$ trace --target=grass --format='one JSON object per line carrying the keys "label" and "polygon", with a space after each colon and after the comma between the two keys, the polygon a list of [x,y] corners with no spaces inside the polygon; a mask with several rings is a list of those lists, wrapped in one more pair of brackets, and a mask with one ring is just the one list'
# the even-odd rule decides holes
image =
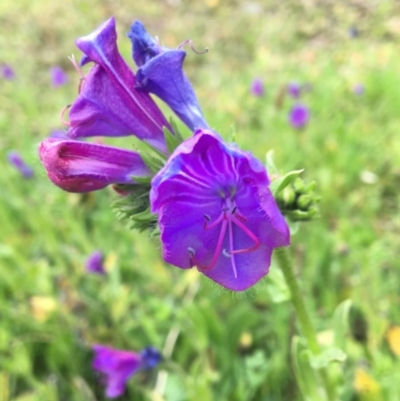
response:
{"label": "grass", "polygon": [[[399,6],[394,2],[327,2],[317,7],[313,1],[293,2],[177,1],[152,1],[141,4],[88,0],[83,2],[1,1],[0,62],[8,62],[16,71],[15,81],[0,80],[0,160],[2,171],[0,178],[0,401],[105,400],[99,377],[91,370],[91,344],[100,343],[137,351],[150,344],[162,350],[171,328],[180,331],[172,356],[161,367],[169,372],[163,399],[154,393],[157,372],[140,373],[131,380],[123,400],[195,401],[199,400],[268,401],[301,400],[291,365],[290,342],[297,329],[290,303],[276,301],[277,289],[269,277],[247,292],[237,294],[222,290],[194,271],[183,272],[162,262],[158,241],[126,229],[110,208],[112,193],[106,190],[83,196],[65,193],[51,185],[37,157],[37,144],[53,130],[61,127],[58,112],[75,98],[79,78],[66,56],[79,53],[72,43],[76,37],[87,34],[112,14],[117,18],[120,50],[130,60],[130,42],[123,36],[133,19],[138,18],[170,48],[191,37],[197,49],[210,48],[208,55],[196,55],[189,50],[185,65],[210,124],[227,139],[234,128],[237,143],[264,161],[266,151],[274,148],[276,165],[283,171],[305,168],[305,179],[316,181],[322,198],[320,220],[301,225],[291,248],[313,320],[323,342],[330,340],[332,314],[339,303],[350,298],[354,305],[345,347],[348,357],[345,363],[331,367],[331,375],[340,387],[340,400],[399,400],[400,356],[388,340],[391,327],[400,326],[399,297],[400,252],[399,171],[400,143],[398,136],[400,102],[398,65],[399,23],[395,16]],[[290,79],[310,84],[312,88],[301,100],[311,108],[311,123],[302,131],[294,131],[287,122],[287,113],[294,101],[287,97],[279,104],[278,94]],[[88,275],[84,269],[85,258],[96,248],[106,253],[107,278]],[[35,179],[25,181],[6,161],[6,152],[16,148],[35,171]],[[70,83],[62,88],[51,88],[48,69],[59,64],[67,71]],[[267,95],[256,99],[249,94],[249,85],[255,76],[264,78]],[[365,85],[365,95],[355,97],[351,87],[359,81]],[[357,25],[361,36],[349,39],[347,28]],[[129,137],[112,142],[129,148]],[[376,183],[365,180],[365,172],[375,173]]]}

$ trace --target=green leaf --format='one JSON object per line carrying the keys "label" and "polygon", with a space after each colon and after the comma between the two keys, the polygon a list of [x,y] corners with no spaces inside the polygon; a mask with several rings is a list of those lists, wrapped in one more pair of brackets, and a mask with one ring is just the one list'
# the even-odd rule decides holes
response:
{"label": "green leaf", "polygon": [[276,197],[279,193],[296,179],[304,170],[296,170],[288,173],[284,176],[277,179],[271,182],[270,186],[270,190],[271,190],[274,197]]}
{"label": "green leaf", "polygon": [[291,351],[293,366],[297,383],[304,400],[305,401],[319,401],[324,400],[324,395],[319,391],[317,378],[315,370],[311,368],[308,355],[309,351],[298,336],[293,336]]}
{"label": "green leaf", "polygon": [[341,349],[333,347],[329,347],[324,349],[319,355],[313,355],[309,350],[309,356],[310,364],[313,369],[319,369],[327,367],[331,362],[343,362],[346,360],[347,356]]}
{"label": "green leaf", "polygon": [[346,334],[350,332],[349,318],[350,314],[350,310],[353,302],[349,299],[344,301],[337,306],[334,313],[333,319],[334,341],[335,346],[342,349],[345,349]]}

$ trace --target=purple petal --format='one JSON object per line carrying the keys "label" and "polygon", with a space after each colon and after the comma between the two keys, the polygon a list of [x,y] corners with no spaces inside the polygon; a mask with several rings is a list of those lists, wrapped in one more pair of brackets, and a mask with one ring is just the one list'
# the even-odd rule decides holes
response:
{"label": "purple petal", "polygon": [[71,128],[68,134],[71,138],[75,138],[98,135],[109,136],[118,136],[135,135],[139,138],[148,142],[162,151],[166,152],[166,146],[162,127],[170,127],[167,121],[160,110],[148,94],[135,88],[136,80],[134,75],[120,55],[116,43],[117,37],[114,18],[111,18],[89,35],[78,39],[76,43],[78,47],[85,55],[83,63],[92,62],[96,63],[84,81],[81,92],[77,99],[72,106],[70,112],[70,118]]}
{"label": "purple petal", "polygon": [[149,176],[150,172],[138,153],[122,149],[102,145],[71,140],[60,140],[53,138],[49,138],[42,142],[39,149],[39,155],[51,181],[56,185],[65,190],[71,192],[87,192],[101,189],[110,184],[116,183],[121,184],[134,184],[132,176],[143,177]]}
{"label": "purple petal", "polygon": [[302,104],[295,104],[291,109],[289,113],[289,121],[291,125],[295,128],[300,129],[304,127],[308,122],[310,117],[310,113],[309,108]]}
{"label": "purple petal", "polygon": [[53,87],[59,87],[64,85],[68,82],[68,78],[66,74],[63,69],[59,66],[55,66],[50,69],[51,82]]}
{"label": "purple petal", "polygon": [[[224,287],[240,292],[253,285],[268,272],[273,247],[289,245],[289,230],[268,188],[269,182],[264,166],[248,152],[244,152],[234,146],[225,144],[219,136],[208,130],[202,130],[179,146],[170,158],[165,166],[153,179],[150,197],[152,212],[158,214],[164,258],[167,262],[184,269],[197,265],[200,271]],[[246,250],[242,253],[234,253],[238,251]]]}
{"label": "purple petal", "polygon": [[[156,47],[157,44],[145,30],[142,24],[137,20],[132,26],[129,34],[133,47],[133,56],[139,67],[137,74],[137,86],[146,92],[154,94],[164,101],[192,131],[198,128],[207,128],[208,125],[204,118],[192,85],[183,71],[183,62],[186,56],[186,52],[182,50],[175,50],[161,49]],[[146,44],[150,45],[148,50],[145,49]]]}
{"label": "purple petal", "polygon": [[87,259],[86,264],[86,271],[90,273],[94,273],[102,275],[106,274],[106,272],[104,266],[104,257],[102,252],[98,250],[92,253]]}
{"label": "purple petal", "polygon": [[114,349],[112,348],[99,345],[93,345],[93,349],[95,356],[92,364],[92,368],[100,372],[105,376],[106,386],[106,397],[115,398],[121,396],[125,390],[126,383],[133,374],[135,374],[140,367],[142,358],[139,354],[132,352]]}
{"label": "purple petal", "polygon": [[7,158],[10,164],[16,168],[21,174],[24,178],[32,178],[34,174],[33,169],[25,163],[20,154],[16,151],[9,151],[7,155]]}

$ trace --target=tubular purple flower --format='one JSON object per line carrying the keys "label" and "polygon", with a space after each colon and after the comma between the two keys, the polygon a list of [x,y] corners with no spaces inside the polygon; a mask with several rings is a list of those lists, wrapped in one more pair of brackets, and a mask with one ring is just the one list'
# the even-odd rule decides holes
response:
{"label": "tubular purple flower", "polygon": [[310,112],[308,108],[304,105],[299,103],[299,104],[294,105],[291,109],[289,113],[289,121],[292,126],[297,129],[300,129],[305,127],[309,120],[310,116]]}
{"label": "tubular purple flower", "polygon": [[293,98],[297,99],[300,97],[302,90],[302,86],[297,82],[296,82],[292,81],[294,82],[289,82],[287,86],[287,91],[289,95]]}
{"label": "tubular purple flower", "polygon": [[157,214],[160,228],[164,260],[184,270],[197,265],[198,270],[222,286],[235,291],[242,291],[253,285],[268,273],[273,248],[289,245],[290,240],[289,229],[269,189],[269,180],[264,165],[248,152],[244,152],[233,145],[226,144],[218,135],[209,130],[198,130],[193,137],[183,142],[170,157],[166,164],[153,179],[150,195],[151,211]]}
{"label": "tubular purple flower", "polygon": [[193,131],[198,128],[207,128],[208,124],[205,120],[192,86],[189,80],[183,71],[183,63],[186,56],[186,52],[182,50],[173,50],[162,48],[154,38],[149,35],[141,22],[135,20],[128,35],[132,42],[133,52],[133,59],[139,68],[136,75],[137,81],[137,86],[145,92],[154,94],[166,103],[187,126]]}
{"label": "tubular purple flower", "polygon": [[126,382],[140,369],[154,368],[160,362],[161,358],[160,352],[153,348],[146,348],[139,353],[116,349],[100,345],[93,345],[92,348],[95,354],[94,359],[92,364],[92,368],[100,372],[104,375],[106,387],[106,396],[110,398],[115,398],[121,396],[125,390]]}
{"label": "tubular purple flower", "polygon": [[21,174],[24,178],[32,178],[34,174],[33,169],[25,163],[21,156],[18,152],[13,150],[14,151],[9,151],[7,155],[7,158],[10,164],[16,168]]}
{"label": "tubular purple flower", "polygon": [[171,128],[161,111],[148,94],[136,88],[136,78],[119,53],[117,46],[117,37],[114,18],[110,18],[92,33],[77,40],[76,45],[85,55],[81,61],[81,65],[91,62],[96,63],[84,80],[79,96],[72,105],[69,115],[70,121],[70,128],[67,135],[71,138],[78,138],[92,136],[120,136],[135,135],[163,152],[167,152],[163,131],[163,127]]}
{"label": "tubular purple flower", "polygon": [[102,252],[98,250],[90,254],[86,261],[86,271],[90,273],[94,273],[102,275],[106,274],[106,272],[104,266],[104,257]]}
{"label": "tubular purple flower", "polygon": [[39,150],[39,156],[46,170],[51,181],[56,185],[66,191],[73,192],[88,192],[101,189],[111,184],[134,184],[133,176],[138,177],[149,177],[151,173],[137,152],[130,151],[98,144],[69,140],[62,140],[55,138],[48,138],[41,143]]}
{"label": "tubular purple flower", "polygon": [[68,78],[66,74],[63,69],[59,66],[55,66],[50,69],[50,73],[51,81],[52,86],[56,88],[64,85],[68,82]]}

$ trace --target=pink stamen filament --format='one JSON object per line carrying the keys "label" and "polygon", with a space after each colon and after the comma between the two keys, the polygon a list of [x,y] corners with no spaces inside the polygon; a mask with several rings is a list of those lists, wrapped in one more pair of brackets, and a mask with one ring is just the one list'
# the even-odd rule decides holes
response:
{"label": "pink stamen filament", "polygon": [[71,106],[72,105],[68,105],[66,106],[62,109],[62,110],[60,114],[60,118],[63,124],[65,124],[65,125],[70,127],[71,125],[72,124],[64,119],[64,115],[67,109],[68,110]]}
{"label": "pink stamen filament", "polygon": [[[247,221],[246,217],[242,215],[237,211],[237,207],[234,207],[229,215],[228,213],[228,209],[224,209],[223,211],[217,219],[209,225],[208,224],[210,217],[205,215],[204,229],[211,229],[222,223],[217,243],[211,262],[207,265],[200,264],[196,258],[193,250],[189,251],[192,262],[197,266],[199,270],[207,271],[213,268],[217,262],[222,249],[223,240],[224,240],[227,227],[228,227],[229,237],[229,254],[231,258],[232,267],[235,278],[237,278],[237,270],[234,255],[255,251],[260,246],[261,242],[246,226],[243,222]],[[234,250],[233,237],[233,227],[232,223],[236,224],[255,244],[254,246],[242,249]]]}
{"label": "pink stamen filament", "polygon": [[80,76],[80,80],[78,88],[78,94],[82,93],[81,92],[82,86],[84,82],[85,78],[85,76],[81,69],[77,63],[75,59],[74,54],[67,58],[70,60],[74,67],[77,71]]}
{"label": "pink stamen filament", "polygon": [[194,47],[193,43],[191,39],[187,39],[189,40],[186,40],[178,46],[178,50],[179,50],[184,46],[189,43],[192,51],[197,54],[204,54],[208,52],[209,50],[209,48],[207,47],[203,50],[205,51],[197,51]]}

